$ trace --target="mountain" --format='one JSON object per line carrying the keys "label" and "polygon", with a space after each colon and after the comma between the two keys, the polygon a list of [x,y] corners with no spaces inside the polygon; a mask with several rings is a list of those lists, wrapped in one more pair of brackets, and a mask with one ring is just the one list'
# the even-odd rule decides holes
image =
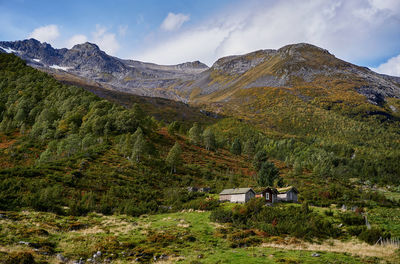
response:
{"label": "mountain", "polygon": [[126,105],[126,97],[130,94],[149,97],[170,99],[188,104],[204,111],[224,116],[232,116],[249,122],[266,132],[277,133],[281,135],[300,136],[318,135],[322,132],[333,136],[333,142],[342,138],[328,122],[338,123],[354,122],[356,118],[378,119],[381,123],[386,120],[400,120],[400,78],[376,73],[365,67],[360,67],[337,58],[326,50],[306,43],[288,45],[277,50],[261,50],[242,55],[224,57],[217,60],[210,68],[198,61],[168,66],[116,58],[101,51],[97,45],[90,43],[76,45],[70,49],[54,49],[50,45],[33,39],[13,42],[0,42],[0,48],[3,52],[14,53],[27,61],[28,65],[50,73],[63,82],[89,87],[99,95]]}
{"label": "mountain", "polygon": [[[223,104],[236,98],[240,94],[254,88],[282,88],[282,92],[293,94],[305,101],[311,101],[317,98],[337,104],[346,101],[344,97],[353,97],[358,99],[358,103],[365,101],[375,105],[382,106],[391,98],[400,98],[400,78],[376,73],[368,69],[340,60],[326,50],[312,45],[303,43],[285,46],[277,50],[261,50],[243,55],[224,57],[218,60],[209,68],[204,64],[198,61],[167,66],[131,60],[125,60],[110,56],[100,50],[97,45],[90,43],[76,45],[70,49],[55,49],[46,43],[41,43],[34,39],[11,42],[0,42],[0,51],[14,53],[27,61],[29,65],[53,73],[58,73],[62,72],[81,77],[94,82],[109,89],[140,95],[159,97],[196,104],[209,103]],[[391,105],[389,111],[398,112],[396,105]],[[222,110],[214,107],[217,112]]]}
{"label": "mountain", "polygon": [[[318,47],[308,44],[299,44],[289,45],[277,50],[262,50],[239,56],[233,56],[221,58],[192,85],[192,89],[204,87],[205,82],[210,88],[205,89],[201,89],[201,93],[193,97],[196,98],[209,97],[218,97],[223,90],[226,95],[219,99],[224,100],[233,92],[239,89],[245,89],[257,87],[286,87],[295,88],[304,85],[313,85],[323,78],[327,78],[353,84],[353,89],[367,98],[371,103],[379,104],[387,97],[393,97],[400,98],[400,78],[378,74],[364,67],[360,67],[338,59],[327,51]],[[330,90],[331,88],[328,82],[320,85]]]}
{"label": "mountain", "polygon": [[375,73],[367,68],[354,65],[339,59],[325,50],[309,44],[295,44],[286,46],[278,50],[262,50],[239,56],[231,56],[219,59],[211,68],[199,74],[198,78],[188,87],[184,90],[174,90],[182,97],[188,98],[190,103],[212,111],[241,118],[257,124],[265,129],[278,130],[286,134],[293,133],[291,127],[296,126],[305,126],[304,133],[309,135],[312,131],[325,127],[319,122],[338,114],[347,117],[361,116],[365,117],[374,116],[379,119],[400,119],[400,78]]}
{"label": "mountain", "polygon": [[184,63],[176,65],[167,66],[131,60],[124,60],[111,56],[100,50],[98,46],[89,42],[77,45],[69,49],[55,49],[46,43],[41,43],[34,39],[25,40],[12,42],[0,42],[0,51],[15,54],[27,61],[30,66],[53,73],[55,72],[64,71],[74,75],[82,77],[113,89],[140,95],[173,99],[180,101],[186,101],[174,94],[168,91],[169,87],[190,82],[199,73],[207,69],[206,65],[198,61]]}

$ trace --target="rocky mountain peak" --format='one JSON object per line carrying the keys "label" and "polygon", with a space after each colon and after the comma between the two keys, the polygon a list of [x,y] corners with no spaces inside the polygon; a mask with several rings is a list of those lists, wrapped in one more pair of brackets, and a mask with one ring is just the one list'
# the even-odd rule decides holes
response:
{"label": "rocky mountain peak", "polygon": [[276,54],[276,50],[265,49],[267,50],[260,50],[246,54],[242,55],[237,55],[224,57],[219,59],[213,64],[212,69],[215,70],[224,72],[226,74],[233,75],[238,74],[242,74],[263,62],[267,59]]}
{"label": "rocky mountain peak", "polygon": [[78,44],[74,45],[71,50],[88,51],[100,51],[100,49],[96,44],[88,42],[84,42],[86,43]]}
{"label": "rocky mountain peak", "polygon": [[299,43],[297,44],[290,44],[278,49],[278,52],[283,53],[287,53],[288,55],[292,55],[296,53],[314,52],[321,53],[329,55],[331,55],[328,50],[324,49],[314,45],[307,43]]}
{"label": "rocky mountain peak", "polygon": [[183,68],[187,67],[190,68],[201,68],[205,69],[210,68],[207,65],[197,60],[197,61],[183,63],[181,64],[177,64]]}
{"label": "rocky mountain peak", "polygon": [[22,40],[13,42],[8,42],[6,41],[0,42],[0,46],[8,49],[8,52],[12,52],[16,54],[24,59],[35,63],[40,62],[49,65],[59,64],[61,58],[67,49],[54,49],[50,44],[43,42],[43,43],[35,39],[31,38],[31,39]]}

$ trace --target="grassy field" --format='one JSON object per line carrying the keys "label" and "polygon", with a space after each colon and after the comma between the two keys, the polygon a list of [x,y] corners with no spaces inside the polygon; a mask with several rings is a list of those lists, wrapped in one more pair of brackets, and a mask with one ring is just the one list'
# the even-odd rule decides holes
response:
{"label": "grassy field", "polygon": [[[154,262],[154,257],[161,263],[316,263],[383,263],[396,263],[396,254],[394,248],[383,248],[379,246],[371,246],[352,241],[345,242],[337,241],[330,241],[319,244],[311,244],[288,238],[269,237],[266,243],[256,247],[236,248],[231,248],[227,240],[219,236],[216,231],[221,225],[209,221],[210,212],[194,211],[186,211],[168,214],[146,215],[139,217],[131,217],[123,215],[115,216],[106,216],[99,214],[93,214],[83,217],[64,217],[49,213],[41,213],[30,211],[20,212],[1,212],[0,227],[0,259],[7,259],[8,255],[15,256],[22,252],[30,252],[38,263],[59,263],[56,255],[61,254],[70,260],[87,259],[98,251],[102,251],[101,260],[109,259],[116,263]],[[312,253],[318,253],[320,257],[313,257]]]}

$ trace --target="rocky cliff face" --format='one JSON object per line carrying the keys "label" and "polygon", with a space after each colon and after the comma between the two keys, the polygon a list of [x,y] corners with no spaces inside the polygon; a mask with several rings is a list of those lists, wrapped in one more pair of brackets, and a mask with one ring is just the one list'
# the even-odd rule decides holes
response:
{"label": "rocky cliff face", "polygon": [[400,78],[378,74],[366,68],[357,66],[339,59],[324,49],[306,43],[288,45],[277,50],[260,50],[245,55],[224,57],[216,61],[211,68],[198,61],[166,66],[132,60],[125,60],[110,56],[100,50],[97,45],[90,43],[79,44],[70,49],[54,49],[48,44],[32,39],[20,41],[10,42],[0,42],[0,52],[12,52],[26,60],[32,66],[43,70],[56,72],[65,71],[73,75],[79,76],[117,90],[145,96],[160,97],[187,102],[228,102],[232,96],[240,91],[259,87],[292,88],[300,88],[295,92],[304,98],[313,99],[313,95],[303,93],[301,87],[313,87],[331,92],[336,89],[335,83],[345,83],[347,88],[364,96],[371,104],[382,105],[389,98],[400,98]]}
{"label": "rocky cliff face", "polygon": [[63,55],[67,52],[67,49],[53,49],[50,45],[46,43],[42,43],[34,39],[29,39],[27,40],[18,41],[12,42],[0,42],[0,47],[4,52],[13,53],[19,56],[25,60],[29,63],[36,65],[44,64],[49,65],[58,65],[62,60]]}

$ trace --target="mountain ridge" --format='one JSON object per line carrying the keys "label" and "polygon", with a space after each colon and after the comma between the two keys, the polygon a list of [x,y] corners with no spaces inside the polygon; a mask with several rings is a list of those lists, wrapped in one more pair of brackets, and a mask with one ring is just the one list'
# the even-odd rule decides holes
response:
{"label": "mountain ridge", "polygon": [[[14,53],[27,61],[29,65],[53,74],[62,71],[102,84],[118,91],[144,96],[165,98],[197,105],[229,102],[233,96],[252,88],[280,88],[284,90],[291,89],[301,97],[311,101],[316,98],[326,97],[330,93],[350,93],[354,92],[365,97],[365,102],[379,106],[384,106],[390,98],[400,99],[400,78],[376,73],[365,67],[355,65],[337,58],[327,50],[307,43],[290,44],[276,50],[268,49],[255,51],[242,55],[225,56],[219,59],[210,67],[198,61],[181,63],[176,65],[159,65],[152,63],[122,59],[108,55],[95,44],[87,42],[82,44],[78,44],[69,49],[54,49],[48,44],[32,39],[14,42],[0,42],[0,50]],[[318,95],[311,95],[302,88],[307,86],[314,87],[318,90]],[[345,83],[347,87],[341,91],[331,83]],[[392,112],[398,112],[397,107],[391,105]],[[325,79],[331,79],[330,83]]]}
{"label": "mountain ridge", "polygon": [[161,65],[131,60],[126,60],[107,55],[104,51],[100,50],[96,44],[86,42],[86,43],[76,45],[70,49],[55,49],[46,43],[42,43],[34,39],[30,39],[20,41],[10,42],[4,41],[0,42],[0,52],[13,53],[27,61],[28,65],[49,72],[59,72],[60,70],[94,81],[109,85],[117,90],[144,96],[160,97],[182,101],[177,95],[172,95],[165,91],[158,90],[161,88],[167,88],[172,85],[182,81],[192,80],[193,76],[209,67],[198,61],[181,63],[177,65]]}

